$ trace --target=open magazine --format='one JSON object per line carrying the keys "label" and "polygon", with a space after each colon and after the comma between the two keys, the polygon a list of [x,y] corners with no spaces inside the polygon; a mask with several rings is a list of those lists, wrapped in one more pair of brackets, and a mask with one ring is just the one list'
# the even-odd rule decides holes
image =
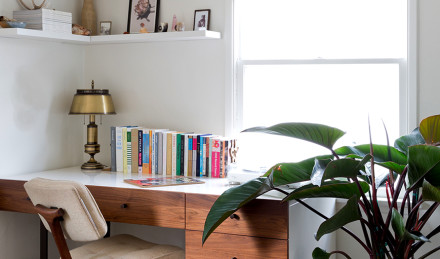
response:
{"label": "open magazine", "polygon": [[174,185],[195,184],[200,184],[205,183],[202,181],[194,178],[182,176],[172,176],[168,177],[152,177],[141,179],[126,179],[123,181],[137,186],[144,187],[154,187],[169,186]]}

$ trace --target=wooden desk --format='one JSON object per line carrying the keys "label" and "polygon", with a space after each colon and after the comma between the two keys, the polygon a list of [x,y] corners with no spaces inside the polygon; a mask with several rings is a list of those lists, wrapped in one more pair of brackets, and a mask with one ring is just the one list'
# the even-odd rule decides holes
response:
{"label": "wooden desk", "polygon": [[147,225],[180,229],[185,229],[185,241],[186,258],[288,258],[288,204],[272,198],[256,200],[236,213],[239,219],[228,219],[213,233],[202,248],[201,240],[204,223],[207,214],[216,197],[229,188],[226,179],[209,179],[203,178],[205,184],[186,185],[149,188],[141,188],[123,182],[124,176],[121,172],[81,172],[78,167],[64,169],[0,178],[0,210],[28,213],[35,213],[23,187],[24,182],[35,177],[42,177],[52,179],[74,180],[87,185],[94,197],[107,221]]}

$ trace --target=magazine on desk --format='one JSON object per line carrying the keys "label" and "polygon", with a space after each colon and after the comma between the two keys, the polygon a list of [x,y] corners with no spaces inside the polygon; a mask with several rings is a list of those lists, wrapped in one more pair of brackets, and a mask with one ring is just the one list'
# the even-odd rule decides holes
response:
{"label": "magazine on desk", "polygon": [[192,177],[178,176],[172,176],[168,177],[153,177],[141,179],[125,179],[124,182],[145,188],[152,187],[158,187],[175,185],[196,184],[203,184],[204,182],[198,179],[190,178]]}

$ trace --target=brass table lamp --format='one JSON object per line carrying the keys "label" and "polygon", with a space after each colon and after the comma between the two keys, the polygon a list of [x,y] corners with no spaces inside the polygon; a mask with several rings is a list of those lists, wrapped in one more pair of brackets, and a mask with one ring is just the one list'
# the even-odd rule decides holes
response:
{"label": "brass table lamp", "polygon": [[89,123],[87,126],[87,144],[85,144],[85,153],[90,154],[90,159],[80,167],[81,169],[90,170],[97,170],[102,169],[105,167],[94,159],[95,154],[100,153],[100,146],[98,143],[98,127],[95,123],[95,115],[109,115],[116,114],[111,96],[107,89],[94,89],[94,82],[92,79],[91,89],[77,89],[77,92],[74,96],[69,115],[89,115]]}

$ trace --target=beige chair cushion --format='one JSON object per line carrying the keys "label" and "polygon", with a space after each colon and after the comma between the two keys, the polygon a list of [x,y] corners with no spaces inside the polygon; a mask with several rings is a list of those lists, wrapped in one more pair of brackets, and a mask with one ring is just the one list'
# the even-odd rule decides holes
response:
{"label": "beige chair cushion", "polygon": [[181,259],[185,258],[184,250],[174,246],[166,245],[160,245],[148,242],[130,235],[123,234],[95,241],[74,249],[70,251],[73,259],[90,259],[94,258],[107,259],[163,259]]}
{"label": "beige chair cushion", "polygon": [[[31,200],[34,205],[40,204],[49,207],[61,208],[65,211],[64,219],[61,223],[65,237],[75,241],[90,241],[102,238],[107,233],[107,226],[105,220],[100,211],[93,197],[87,188],[82,184],[71,181],[53,180],[38,178],[34,178],[23,185]],[[44,218],[39,216],[49,232],[50,228]]]}

